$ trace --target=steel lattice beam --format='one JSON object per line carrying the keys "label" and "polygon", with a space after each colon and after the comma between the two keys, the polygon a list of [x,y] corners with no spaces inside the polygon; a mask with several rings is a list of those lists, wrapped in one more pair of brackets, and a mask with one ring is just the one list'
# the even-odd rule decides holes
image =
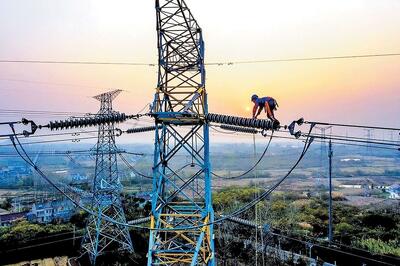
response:
{"label": "steel lattice beam", "polygon": [[[215,265],[215,261],[213,227],[214,215],[211,196],[211,170],[209,156],[209,127],[204,117],[208,113],[207,106],[207,97],[205,89],[204,46],[201,29],[183,0],[156,0],[159,65],[158,84],[152,108],[152,113],[156,122],[153,173],[153,183],[151,227],[148,256],[148,265]],[[191,170],[178,173],[177,169],[188,162],[183,161],[175,154],[187,154],[186,158],[192,162]]]}

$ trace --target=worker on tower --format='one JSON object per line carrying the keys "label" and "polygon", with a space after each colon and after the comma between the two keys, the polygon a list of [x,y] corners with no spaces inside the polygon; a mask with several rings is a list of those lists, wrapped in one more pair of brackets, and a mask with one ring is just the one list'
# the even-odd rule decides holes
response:
{"label": "worker on tower", "polygon": [[253,96],[252,94],[251,100],[254,104],[253,110],[252,115],[253,113],[253,119],[257,119],[258,116],[261,112],[263,108],[267,114],[267,116],[274,124],[279,125],[279,121],[275,118],[274,114],[274,110],[277,110],[278,105],[276,100],[274,98],[270,97],[265,97],[259,98],[258,95],[254,94]]}

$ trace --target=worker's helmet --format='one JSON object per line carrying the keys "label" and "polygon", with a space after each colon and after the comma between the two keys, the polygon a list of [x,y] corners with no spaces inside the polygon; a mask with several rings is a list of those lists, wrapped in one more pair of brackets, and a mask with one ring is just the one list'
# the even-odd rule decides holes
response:
{"label": "worker's helmet", "polygon": [[253,96],[252,94],[251,101],[257,100],[258,99],[258,95],[254,94]]}

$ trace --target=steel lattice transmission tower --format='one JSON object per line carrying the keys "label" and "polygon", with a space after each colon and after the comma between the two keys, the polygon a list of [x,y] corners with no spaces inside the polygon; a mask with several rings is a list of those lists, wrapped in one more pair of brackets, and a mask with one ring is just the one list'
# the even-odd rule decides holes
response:
{"label": "steel lattice transmission tower", "polygon": [[[107,123],[99,126],[98,133],[98,140],[95,151],[96,157],[95,176],[93,182],[93,193],[92,210],[98,215],[91,215],[88,219],[86,230],[86,234],[83,240],[82,249],[88,253],[92,264],[95,264],[97,256],[101,255],[104,251],[117,249],[129,252],[133,252],[132,242],[129,234],[128,227],[110,222],[100,217],[103,215],[124,224],[126,223],[125,215],[122,206],[121,198],[122,186],[120,182],[116,156],[118,152],[115,142],[114,123]],[[101,105],[97,116],[105,116],[115,113],[112,108],[112,101],[122,90],[115,90],[95,96],[94,98],[100,101]]]}
{"label": "steel lattice transmission tower", "polygon": [[[158,82],[157,89],[152,107],[152,113],[156,122],[154,159],[151,225],[152,230],[149,239],[148,265],[215,265],[214,240],[213,226],[214,214],[212,206],[209,149],[209,127],[204,118],[208,111],[205,87],[204,46],[202,31],[183,0],[156,0],[159,63]],[[190,168],[184,172],[177,170],[187,165],[188,161]]]}

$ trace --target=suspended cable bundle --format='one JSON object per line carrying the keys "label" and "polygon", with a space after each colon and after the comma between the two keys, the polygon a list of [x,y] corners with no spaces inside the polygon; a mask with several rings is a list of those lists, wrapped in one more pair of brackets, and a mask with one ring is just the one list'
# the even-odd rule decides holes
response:
{"label": "suspended cable bundle", "polygon": [[145,218],[141,218],[133,220],[126,222],[130,225],[133,225],[145,223],[149,222],[151,219],[151,217],[143,217]]}
{"label": "suspended cable bundle", "polygon": [[308,124],[321,125],[328,126],[347,127],[355,128],[374,129],[383,130],[396,131],[400,131],[400,128],[387,127],[375,126],[361,125],[353,124],[349,124],[333,123],[327,122],[309,121],[303,121],[304,124]]}
{"label": "suspended cable bundle", "polygon": [[103,124],[118,123],[123,122],[129,119],[136,117],[137,116],[128,116],[123,113],[116,113],[114,114],[104,115],[100,116],[90,117],[78,118],[66,120],[54,121],[49,122],[49,124],[41,127],[47,127],[53,130],[58,130],[87,127],[94,126]]}
{"label": "suspended cable bundle", "polygon": [[226,130],[237,132],[247,133],[252,134],[257,134],[258,132],[258,130],[257,129],[249,128],[238,126],[224,125],[220,125],[220,128]]}
{"label": "suspended cable bundle", "polygon": [[[133,128],[126,130],[126,132],[124,133],[130,134],[146,132],[154,131],[156,128],[156,126],[149,126],[147,127],[143,127]],[[162,128],[160,127],[162,126],[158,126],[158,129]]]}
{"label": "suspended cable bundle", "polygon": [[[258,228],[259,226],[254,222],[247,220],[236,217],[233,217],[227,216],[227,218],[226,218],[228,221],[235,222],[235,223],[251,227]],[[221,218],[224,218],[224,215],[221,215]]]}
{"label": "suspended cable bundle", "polygon": [[258,119],[245,118],[241,117],[232,116],[217,114],[210,113],[205,116],[206,121],[208,122],[212,122],[222,124],[232,125],[237,126],[255,128],[260,129],[271,130],[275,130],[280,128],[280,127],[279,123],[274,123],[270,120]]}

